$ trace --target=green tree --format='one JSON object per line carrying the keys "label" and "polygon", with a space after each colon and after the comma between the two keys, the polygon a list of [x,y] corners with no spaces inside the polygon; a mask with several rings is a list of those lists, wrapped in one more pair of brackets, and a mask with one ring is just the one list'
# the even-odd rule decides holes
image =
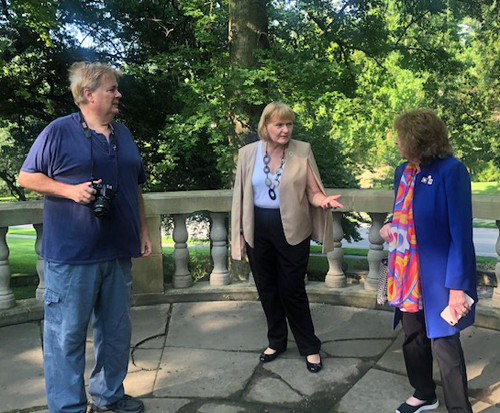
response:
{"label": "green tree", "polygon": [[[101,60],[123,68],[126,74],[120,86],[123,93],[121,117],[135,135],[150,176],[149,190],[173,190],[230,187],[235,154],[242,142],[234,134],[237,119],[246,128],[255,127],[260,110],[268,101],[281,100],[290,104],[297,114],[296,137],[311,142],[327,186],[356,187],[356,177],[363,168],[400,162],[390,139],[393,118],[404,109],[427,106],[435,109],[448,123],[457,155],[476,173],[500,164],[498,79],[499,71],[499,13],[496,1],[466,2],[455,0],[297,0],[247,0],[238,2],[226,0],[96,0],[83,2],[78,0],[0,0],[0,127],[9,132],[0,149],[10,160],[0,165],[1,175],[15,192],[14,177],[34,138],[49,121],[76,109],[67,88],[67,69],[74,60]],[[235,27],[245,27],[245,20],[254,25],[254,30],[235,38]],[[256,47],[250,48],[238,43],[245,35]],[[248,13],[248,6],[260,13]]]}

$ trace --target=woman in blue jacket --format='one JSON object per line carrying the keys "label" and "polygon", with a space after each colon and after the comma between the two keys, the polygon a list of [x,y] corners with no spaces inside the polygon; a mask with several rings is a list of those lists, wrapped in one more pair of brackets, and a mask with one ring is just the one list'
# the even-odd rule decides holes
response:
{"label": "woman in blue jacket", "polygon": [[[408,378],[415,391],[396,411],[396,413],[412,413],[436,409],[439,404],[435,393],[436,385],[432,377],[432,359],[436,357],[440,370],[446,405],[449,412],[473,412],[468,397],[465,362],[459,336],[461,330],[473,324],[475,315],[475,305],[470,304],[467,295],[477,303],[475,255],[472,236],[472,210],[470,178],[465,166],[454,157],[445,123],[429,109],[408,112],[398,117],[394,123],[398,134],[396,142],[401,154],[407,161],[396,168],[394,181],[395,189],[395,200],[392,220],[381,229],[380,234],[389,244],[388,300],[395,308],[394,327],[401,321],[405,336],[403,350]],[[441,317],[441,313],[448,305],[451,318],[451,325]]]}

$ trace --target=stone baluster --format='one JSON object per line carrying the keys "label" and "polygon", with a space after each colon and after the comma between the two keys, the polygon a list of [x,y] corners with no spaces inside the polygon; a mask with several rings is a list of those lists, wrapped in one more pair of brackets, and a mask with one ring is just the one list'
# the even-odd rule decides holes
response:
{"label": "stone baluster", "polygon": [[227,267],[228,248],[227,247],[227,232],[225,222],[225,213],[219,213],[211,212],[210,215],[212,220],[210,235],[212,243],[212,248],[211,253],[214,264],[214,268],[210,275],[210,286],[217,286],[226,285],[230,283],[229,273]]}
{"label": "stone baluster", "polygon": [[192,277],[188,269],[189,253],[187,246],[188,232],[187,234],[186,222],[187,214],[173,214],[174,224],[173,239],[175,243],[174,248],[174,254],[175,270],[173,278],[173,288],[185,288],[190,287],[193,283]]}
{"label": "stone baluster", "polygon": [[499,235],[497,239],[496,246],[496,252],[498,257],[497,262],[495,268],[495,274],[497,283],[497,287],[494,289],[494,293],[493,298],[495,301],[500,302],[500,220],[496,220],[496,224],[499,229]]}
{"label": "stone baluster", "polygon": [[41,252],[41,248],[43,233],[43,224],[33,224],[36,231],[36,237],[35,250],[37,255],[37,259],[36,268],[39,279],[39,283],[36,292],[36,300],[43,301],[45,289],[44,272],[44,261],[40,254]]}
{"label": "stone baluster", "polygon": [[332,212],[333,216],[333,232],[334,250],[328,253],[327,256],[329,264],[329,270],[325,278],[325,286],[332,288],[341,288],[346,286],[346,278],[342,268],[342,262],[344,254],[341,241],[344,235],[341,222],[342,218],[342,212]]}
{"label": "stone baluster", "polygon": [[369,272],[366,280],[364,286],[366,290],[374,291],[377,290],[379,270],[381,260],[385,257],[384,248],[384,241],[379,232],[382,227],[387,214],[385,213],[369,213],[372,223],[369,233],[370,248],[368,254]]}
{"label": "stone baluster", "polygon": [[0,309],[5,309],[10,308],[15,306],[15,298],[10,286],[11,273],[8,259],[9,255],[9,249],[6,240],[6,235],[9,227],[1,227],[0,230]]}

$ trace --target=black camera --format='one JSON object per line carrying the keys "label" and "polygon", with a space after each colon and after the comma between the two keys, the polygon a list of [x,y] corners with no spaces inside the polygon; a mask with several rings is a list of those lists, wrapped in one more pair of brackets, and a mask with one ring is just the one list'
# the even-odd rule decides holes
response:
{"label": "black camera", "polygon": [[108,184],[101,184],[93,183],[89,186],[96,190],[95,201],[93,207],[94,215],[97,217],[104,217],[108,215],[111,207],[111,203],[115,196],[117,192],[112,185]]}

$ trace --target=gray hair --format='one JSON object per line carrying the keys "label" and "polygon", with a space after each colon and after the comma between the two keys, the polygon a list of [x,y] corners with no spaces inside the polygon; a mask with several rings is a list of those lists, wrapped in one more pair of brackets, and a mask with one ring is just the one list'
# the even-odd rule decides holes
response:
{"label": "gray hair", "polygon": [[77,106],[88,103],[84,95],[84,91],[87,89],[94,91],[99,87],[103,76],[110,75],[114,76],[117,82],[121,76],[121,72],[109,65],[101,63],[81,62],[76,62],[70,67],[69,71],[70,89],[72,93],[74,101]]}

